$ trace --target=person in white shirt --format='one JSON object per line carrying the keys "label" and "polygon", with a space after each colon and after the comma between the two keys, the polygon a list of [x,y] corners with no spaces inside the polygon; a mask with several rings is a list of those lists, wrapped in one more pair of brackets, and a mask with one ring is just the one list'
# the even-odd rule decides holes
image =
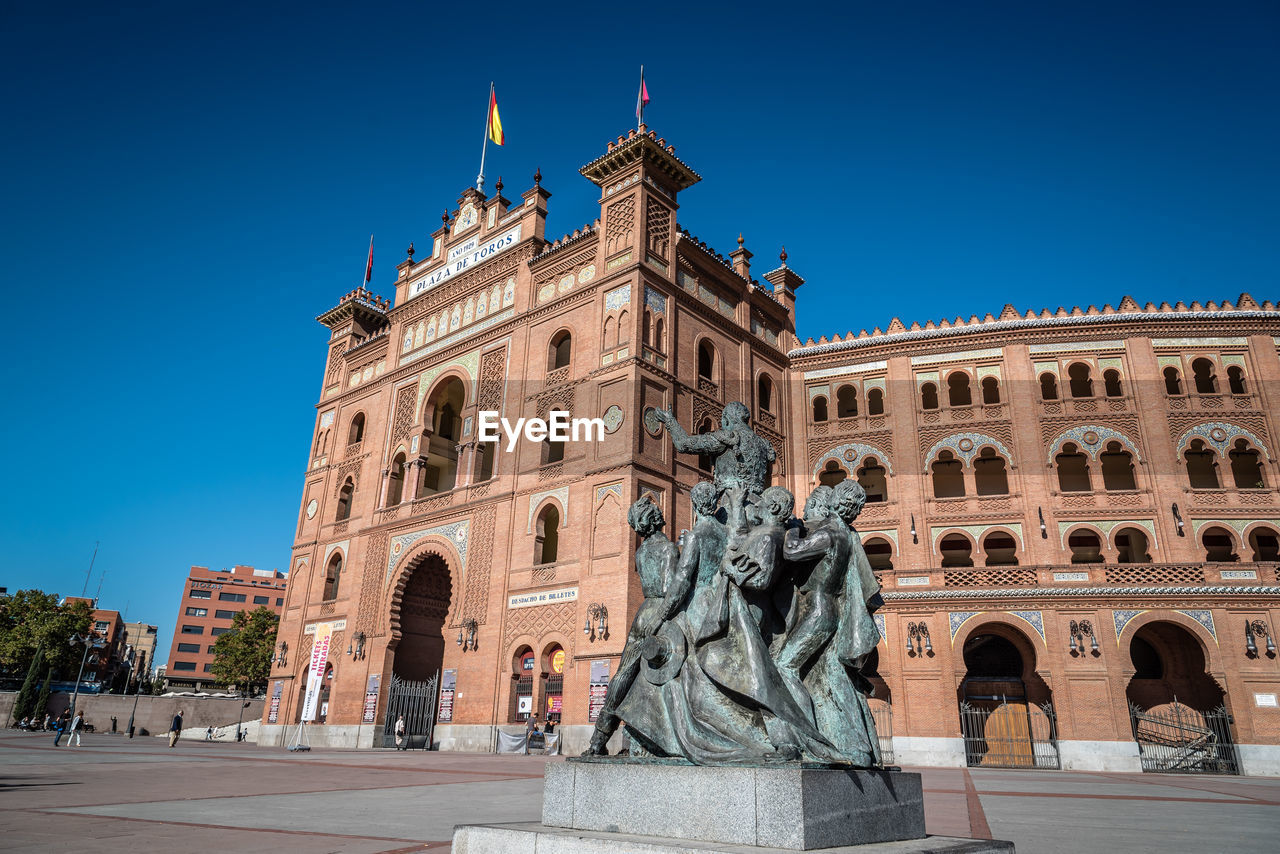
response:
{"label": "person in white shirt", "polygon": [[81,742],[80,732],[83,719],[81,712],[77,711],[70,725],[70,729],[64,746],[70,746],[74,737],[77,746],[80,746]]}

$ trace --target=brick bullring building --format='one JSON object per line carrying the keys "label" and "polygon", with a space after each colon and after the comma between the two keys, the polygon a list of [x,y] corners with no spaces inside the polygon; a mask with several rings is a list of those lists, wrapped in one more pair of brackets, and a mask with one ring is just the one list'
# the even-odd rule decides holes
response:
{"label": "brick bullring building", "polygon": [[[726,259],[677,225],[677,196],[701,179],[666,142],[641,126],[580,170],[601,189],[599,219],[557,240],[546,239],[547,193],[539,177],[516,201],[468,188],[431,237],[429,251],[400,263],[393,302],[358,288],[318,318],[330,333],[263,741],[280,745],[300,718],[312,637],[332,633],[311,743],[383,747],[392,715],[407,713],[412,733],[445,749],[494,750],[501,727],[521,731],[530,712],[558,721],[566,751],[582,748],[641,594],[631,562],[635,541],[625,522],[627,505],[646,492],[664,508],[671,537],[691,526],[690,487],[709,475],[707,459],[677,454],[643,419],[647,407],[670,407],[690,433],[711,429],[727,401],[742,400],[777,452],[773,478],[803,499],[815,485],[855,476],[870,495],[857,527],[884,586],[873,700],[883,745],[899,763],[1280,774],[1280,669],[1273,643],[1280,612],[1280,470],[1277,466],[1280,310],[1269,302],[1105,306],[913,324],[801,344],[794,335],[797,292],[804,282],[786,260],[756,280],[742,239]],[[604,421],[603,441],[478,443],[479,412],[541,418],[554,409]]]}

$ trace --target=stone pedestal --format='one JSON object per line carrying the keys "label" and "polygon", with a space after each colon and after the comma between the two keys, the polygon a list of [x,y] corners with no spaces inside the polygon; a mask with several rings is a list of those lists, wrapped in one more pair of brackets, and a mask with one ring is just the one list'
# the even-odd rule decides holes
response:
{"label": "stone pedestal", "polygon": [[793,766],[765,767],[718,767],[630,762],[614,758],[602,762],[573,761],[545,766],[543,825],[581,830],[618,832],[691,840],[803,850],[920,838],[925,835],[921,777],[917,774],[877,770],[861,771]]}
{"label": "stone pedestal", "polygon": [[895,771],[838,769],[790,764],[767,767],[706,767],[677,761],[609,759],[582,759],[546,765],[542,823],[460,827],[455,830],[453,854],[586,854],[628,852],[662,854],[711,851],[756,854],[808,851],[872,853],[953,852],[960,854],[1014,851],[1011,842],[925,837],[921,775]]}

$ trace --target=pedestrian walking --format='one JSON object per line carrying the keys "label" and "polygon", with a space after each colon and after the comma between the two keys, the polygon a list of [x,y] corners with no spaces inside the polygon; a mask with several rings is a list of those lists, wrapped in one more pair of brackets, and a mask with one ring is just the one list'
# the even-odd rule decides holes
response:
{"label": "pedestrian walking", "polygon": [[62,714],[54,721],[54,728],[56,732],[54,742],[54,746],[58,746],[60,741],[65,734],[70,721],[70,715],[69,710],[64,710]]}
{"label": "pedestrian walking", "polygon": [[183,725],[183,710],[180,709],[174,717],[172,721],[169,733],[169,747],[172,748],[176,745],[181,733]]}
{"label": "pedestrian walking", "polygon": [[44,717],[42,728],[43,730],[48,731],[51,725],[51,717],[47,712]]}
{"label": "pedestrian walking", "polygon": [[406,727],[403,714],[401,714],[396,721],[394,731],[396,744],[398,750],[407,750]]}
{"label": "pedestrian walking", "polygon": [[80,731],[83,720],[82,713],[77,712],[71,722],[66,742],[63,746],[71,746],[73,738],[77,747],[81,745]]}
{"label": "pedestrian walking", "polygon": [[212,726],[208,726],[206,733],[205,741],[212,741],[213,739],[214,731]]}

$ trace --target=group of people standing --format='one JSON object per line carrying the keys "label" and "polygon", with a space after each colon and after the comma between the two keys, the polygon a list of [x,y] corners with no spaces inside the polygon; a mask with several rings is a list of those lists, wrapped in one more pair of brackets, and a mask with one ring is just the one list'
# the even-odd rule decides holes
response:
{"label": "group of people standing", "polygon": [[713,455],[715,481],[695,484],[691,494],[696,524],[675,544],[662,533],[665,522],[661,508],[645,496],[632,506],[627,520],[642,539],[635,561],[644,595],[586,754],[605,755],[605,744],[624,720],[633,755],[682,757],[698,764],[741,764],[801,760],[867,767],[880,764],[878,741],[867,701],[872,686],[860,671],[881,637],[871,614],[880,605],[879,586],[853,525],[867,497],[854,480],[815,488],[806,501],[802,519],[793,518],[794,496],[782,486],[765,487],[774,448],[750,428],[748,410],[739,402],[726,406],[720,430],[691,437],[668,412],[651,414],[668,429],[677,452]]}

